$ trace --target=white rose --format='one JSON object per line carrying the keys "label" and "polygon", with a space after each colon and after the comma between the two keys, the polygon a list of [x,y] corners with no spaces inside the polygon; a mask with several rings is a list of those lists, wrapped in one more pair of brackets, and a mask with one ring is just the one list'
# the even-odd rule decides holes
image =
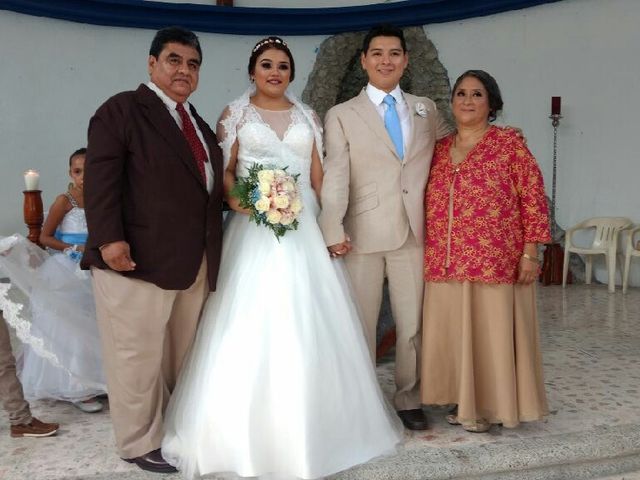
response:
{"label": "white rose", "polygon": [[289,206],[289,200],[287,196],[285,195],[279,195],[274,198],[274,206],[279,209],[281,209],[285,208]]}
{"label": "white rose", "polygon": [[281,187],[285,192],[291,192],[295,191],[295,184],[289,181],[286,181],[285,183],[284,181]]}
{"label": "white rose", "polygon": [[269,210],[270,206],[270,201],[267,197],[263,196],[258,200],[254,203],[254,206],[258,212],[265,212]]}
{"label": "white rose", "polygon": [[272,224],[276,224],[280,222],[282,215],[279,211],[274,209],[275,210],[269,210],[267,213],[267,221]]}
{"label": "white rose", "polygon": [[260,180],[258,188],[261,194],[264,195],[268,195],[271,191],[271,182],[261,181]]}
{"label": "white rose", "polygon": [[280,169],[277,169],[273,170],[275,177],[282,177],[286,176],[286,172],[284,170]]}
{"label": "white rose", "polygon": [[273,182],[274,178],[274,171],[269,169],[265,169],[258,172],[258,178],[260,182],[260,183],[265,182],[270,184]]}
{"label": "white rose", "polygon": [[290,209],[294,214],[298,214],[302,209],[302,203],[299,198],[295,198],[291,203],[290,205]]}

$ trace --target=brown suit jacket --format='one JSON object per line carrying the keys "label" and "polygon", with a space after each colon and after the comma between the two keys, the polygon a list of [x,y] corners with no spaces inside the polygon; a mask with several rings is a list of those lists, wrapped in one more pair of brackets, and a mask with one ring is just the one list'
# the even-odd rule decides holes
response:
{"label": "brown suit jacket", "polygon": [[98,246],[121,240],[128,241],[136,267],[134,271],[121,274],[149,282],[169,291],[187,289],[195,279],[205,252],[207,257],[210,289],[215,290],[222,240],[222,157],[214,132],[192,107],[192,112],[209,148],[214,174],[214,187],[209,195],[185,137],[159,97],[145,85],[140,85],[136,91],[122,92],[109,99],[97,110],[90,122],[84,181],[85,209],[89,234],[82,263],[84,268],[92,266],[102,269],[108,268],[101,257]]}

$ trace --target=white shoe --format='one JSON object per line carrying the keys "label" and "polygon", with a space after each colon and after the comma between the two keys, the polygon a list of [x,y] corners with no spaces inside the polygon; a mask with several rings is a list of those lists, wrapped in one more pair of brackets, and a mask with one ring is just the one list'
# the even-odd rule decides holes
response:
{"label": "white shoe", "polygon": [[75,406],[82,411],[86,413],[94,413],[99,412],[104,409],[104,405],[100,402],[94,398],[84,401],[80,401],[72,402],[74,406]]}

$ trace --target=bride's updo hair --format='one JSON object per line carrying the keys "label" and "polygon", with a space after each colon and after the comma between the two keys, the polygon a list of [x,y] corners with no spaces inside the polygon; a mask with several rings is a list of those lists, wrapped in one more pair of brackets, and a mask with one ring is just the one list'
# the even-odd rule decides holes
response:
{"label": "bride's updo hair", "polygon": [[285,52],[289,59],[290,65],[290,82],[294,80],[295,74],[295,66],[293,57],[286,43],[281,38],[274,36],[269,36],[259,41],[252,50],[248,66],[248,72],[250,76],[254,74],[258,57],[264,52],[270,49],[276,49]]}

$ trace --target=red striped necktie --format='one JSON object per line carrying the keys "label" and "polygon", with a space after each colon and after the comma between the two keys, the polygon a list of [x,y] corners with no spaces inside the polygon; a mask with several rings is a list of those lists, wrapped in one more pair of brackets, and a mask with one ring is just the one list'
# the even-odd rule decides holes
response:
{"label": "red striped necktie", "polygon": [[195,159],[197,167],[200,172],[206,185],[206,175],[204,163],[208,161],[207,153],[203,145],[198,136],[194,126],[183,104],[178,103],[176,109],[182,121],[182,130],[185,137],[188,142]]}

